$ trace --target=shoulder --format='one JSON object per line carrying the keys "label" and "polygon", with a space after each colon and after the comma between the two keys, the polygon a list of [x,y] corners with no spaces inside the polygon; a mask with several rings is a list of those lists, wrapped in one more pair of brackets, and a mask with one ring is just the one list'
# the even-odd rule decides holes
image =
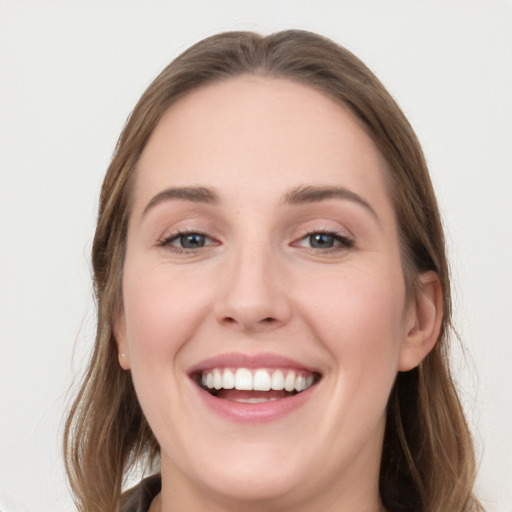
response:
{"label": "shoulder", "polygon": [[144,478],[140,483],[123,493],[121,500],[121,504],[119,512],[146,512],[148,511],[152,501],[161,490],[161,478],[159,474]]}

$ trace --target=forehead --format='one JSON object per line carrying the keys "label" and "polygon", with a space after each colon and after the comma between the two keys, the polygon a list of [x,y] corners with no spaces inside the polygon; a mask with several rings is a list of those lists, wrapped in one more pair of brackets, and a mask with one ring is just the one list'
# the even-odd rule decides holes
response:
{"label": "forehead", "polygon": [[360,122],[346,107],[309,86],[287,80],[249,75],[242,76],[207,85],[191,92],[170,107],[159,122],[142,154],[137,168],[136,197],[149,196],[165,186],[206,185],[228,191],[247,182],[253,195],[316,182],[322,185],[342,185],[357,193],[385,195],[384,176],[386,169],[385,161]]}

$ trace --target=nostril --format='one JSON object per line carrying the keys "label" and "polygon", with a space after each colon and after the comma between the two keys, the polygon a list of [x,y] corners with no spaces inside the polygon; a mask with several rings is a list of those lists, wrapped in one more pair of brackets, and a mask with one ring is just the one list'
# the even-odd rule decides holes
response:
{"label": "nostril", "polygon": [[222,323],[226,326],[238,326],[244,330],[258,330],[258,325],[260,329],[261,328],[271,328],[279,323],[275,317],[265,317],[258,320],[247,319],[239,318],[231,316],[226,316],[222,318]]}

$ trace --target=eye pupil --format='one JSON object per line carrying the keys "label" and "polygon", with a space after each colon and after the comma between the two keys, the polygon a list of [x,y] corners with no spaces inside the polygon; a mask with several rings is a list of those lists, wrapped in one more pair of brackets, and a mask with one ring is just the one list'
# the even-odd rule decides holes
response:
{"label": "eye pupil", "polygon": [[334,236],[324,233],[311,234],[309,238],[310,244],[312,248],[329,248],[333,247],[334,243]]}
{"label": "eye pupil", "polygon": [[190,249],[201,247],[205,246],[205,236],[197,233],[189,233],[191,234],[180,235],[180,243],[183,248]]}

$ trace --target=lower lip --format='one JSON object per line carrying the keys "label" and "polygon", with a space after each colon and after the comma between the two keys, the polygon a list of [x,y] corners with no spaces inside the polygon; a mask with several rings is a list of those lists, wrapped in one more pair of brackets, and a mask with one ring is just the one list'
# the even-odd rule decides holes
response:
{"label": "lower lip", "polygon": [[198,386],[194,384],[206,406],[216,414],[229,421],[244,423],[258,423],[275,421],[291,413],[303,405],[311,396],[317,387],[318,382],[306,390],[292,396],[267,402],[253,403],[246,403],[217,398]]}

